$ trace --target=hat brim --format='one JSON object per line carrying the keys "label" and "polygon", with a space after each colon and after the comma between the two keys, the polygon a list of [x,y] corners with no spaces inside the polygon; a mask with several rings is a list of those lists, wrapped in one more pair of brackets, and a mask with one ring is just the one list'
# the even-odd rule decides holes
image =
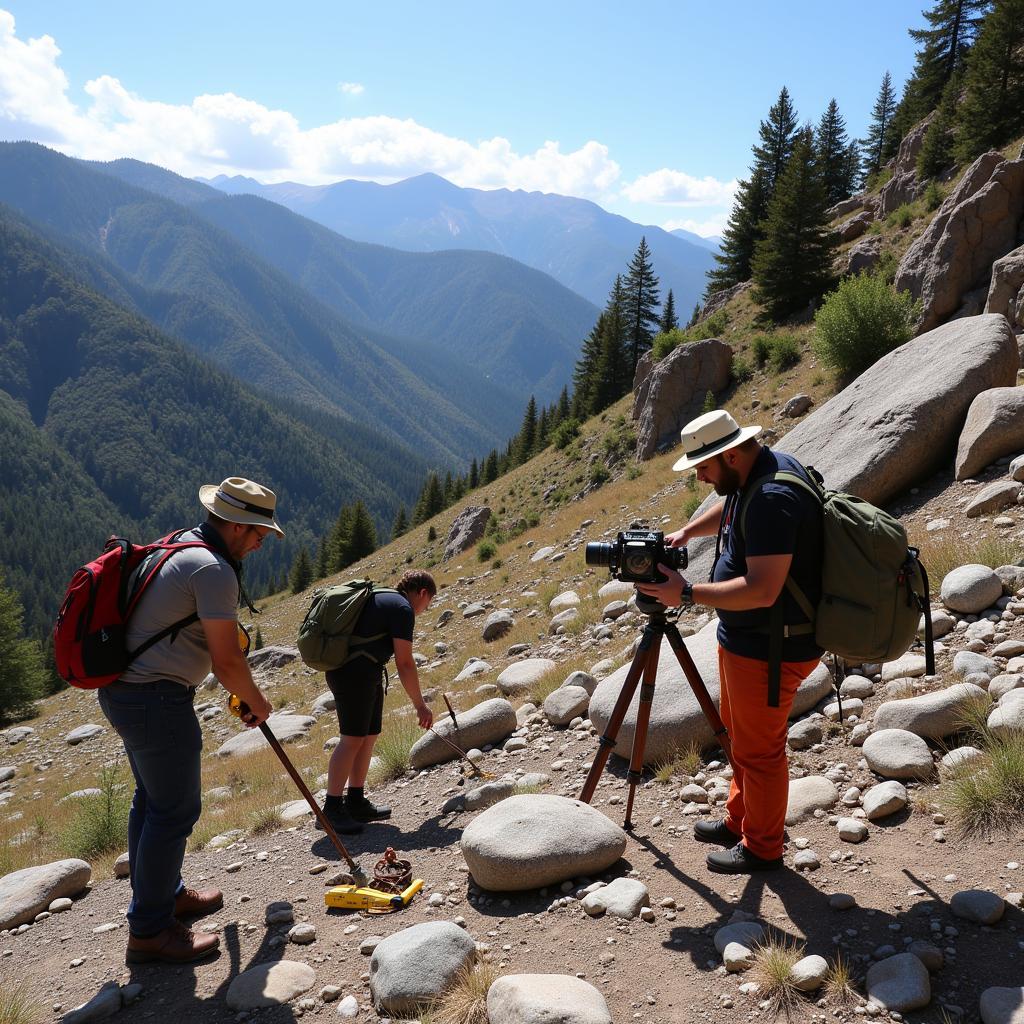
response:
{"label": "hat brim", "polygon": [[236,509],[225,502],[216,502],[216,495],[219,485],[201,485],[199,492],[199,500],[202,506],[215,515],[227,521],[244,525],[263,526],[272,530],[280,537],[284,538],[284,532],[274,519],[270,520],[263,516],[240,509]]}
{"label": "hat brim", "polygon": [[696,459],[685,455],[672,466],[673,471],[683,471],[691,469],[708,460],[724,452],[740,445],[753,438],[759,436],[762,432],[762,426],[753,426],[741,428],[739,435],[725,442],[710,451],[704,452]]}

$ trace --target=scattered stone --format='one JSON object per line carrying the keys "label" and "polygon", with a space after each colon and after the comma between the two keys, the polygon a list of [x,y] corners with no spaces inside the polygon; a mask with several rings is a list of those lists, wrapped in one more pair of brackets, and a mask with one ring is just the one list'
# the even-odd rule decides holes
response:
{"label": "scattered stone", "polygon": [[316,980],[315,970],[306,964],[287,960],[261,964],[238,975],[229,985],[226,995],[226,1002],[229,1008],[239,1011],[248,1011],[264,1007],[281,1005],[312,988]]}
{"label": "scattered stone", "polygon": [[822,720],[819,716],[812,716],[797,722],[789,728],[787,742],[791,750],[805,750],[822,741],[824,735],[823,731]]}
{"label": "scattered stone", "polygon": [[859,843],[868,838],[868,829],[864,822],[856,818],[848,817],[840,817],[837,822],[837,828],[839,836],[843,841],[854,843]]}
{"label": "scattered stone", "polygon": [[562,685],[565,687],[574,686],[583,688],[591,696],[598,684],[598,680],[589,673],[581,671],[574,671],[565,680]]}
{"label": "scattered stone", "polygon": [[993,925],[1001,919],[1005,911],[1005,900],[996,894],[986,890],[973,889],[955,893],[950,900],[950,909],[954,916],[982,925]]}
{"label": "scattered stone", "polygon": [[808,776],[790,781],[787,807],[785,821],[787,825],[793,825],[812,816],[815,810],[825,810],[832,807],[839,799],[839,793],[834,783],[823,776]]}
{"label": "scattered stone", "polygon": [[825,958],[819,955],[811,955],[803,958],[793,965],[790,975],[790,979],[795,987],[800,991],[808,992],[815,991],[826,981],[829,971],[829,966]]}
{"label": "scattered stone", "polygon": [[978,675],[984,675],[990,680],[996,676],[1002,671],[998,663],[992,659],[971,651],[960,651],[954,656],[953,665],[954,674],[962,678]]}
{"label": "scattered stone", "polygon": [[66,736],[66,743],[69,745],[76,745],[84,741],[100,735],[106,731],[104,727],[94,724],[85,724],[76,728]]}
{"label": "scattered stone", "polygon": [[130,877],[130,862],[129,855],[126,851],[116,859],[113,866],[113,870],[115,878],[122,879]]}
{"label": "scattered stone", "polygon": [[584,687],[564,685],[553,691],[544,701],[543,710],[550,723],[555,726],[565,726],[578,716],[586,714],[590,699],[590,695]]}
{"label": "scattered stone", "polygon": [[873,728],[877,731],[889,729],[908,731],[926,739],[940,740],[962,728],[965,709],[980,697],[984,697],[984,690],[972,684],[960,683],[941,690],[905,699],[882,703],[875,712],[873,719]]}
{"label": "scattered stone", "polygon": [[268,925],[281,924],[291,924],[294,920],[294,909],[291,903],[287,901],[273,901],[266,907],[265,914],[265,922]]}
{"label": "scattered stone", "polygon": [[297,647],[286,645],[268,645],[250,653],[247,657],[248,664],[252,671],[262,671],[279,670],[296,661],[300,657]]}
{"label": "scattered stone", "polygon": [[582,979],[570,976],[551,974],[503,975],[493,983],[487,993],[486,1006],[488,1024],[612,1024],[612,1018],[604,996],[593,986]]}
{"label": "scattered stone", "polygon": [[829,898],[829,904],[830,908],[838,911],[843,911],[851,909],[857,906],[855,897],[849,894],[843,893],[834,893]]}
{"label": "scattered stone", "polygon": [[583,910],[592,917],[607,913],[618,918],[631,919],[637,917],[640,911],[649,901],[649,893],[646,885],[636,879],[626,878],[616,878],[612,882],[589,894],[582,901]]}
{"label": "scattered stone", "polygon": [[317,935],[315,926],[309,923],[300,923],[293,926],[288,933],[288,939],[293,943],[303,945],[307,945],[316,941]]}
{"label": "scattered stone", "polygon": [[[280,743],[293,742],[306,738],[310,730],[316,723],[315,717],[278,712],[271,715],[266,723]],[[244,756],[270,749],[269,744],[260,729],[246,729],[230,737],[216,752],[219,757]]]}
{"label": "scattered stone", "polygon": [[884,729],[871,733],[866,739],[862,748],[869,767],[883,777],[895,779],[927,779],[933,774],[934,766],[930,750],[925,740],[913,733],[899,729]]}
{"label": "scattered stone", "polygon": [[932,944],[923,940],[915,940],[907,947],[907,951],[918,957],[929,971],[931,973],[941,969],[944,963],[944,956],[941,950]]}
{"label": "scattered stone", "polygon": [[727,945],[731,943],[737,943],[750,949],[764,938],[764,927],[757,921],[739,921],[719,928],[715,933],[713,942],[718,953],[723,953]]}
{"label": "scattered stone", "polygon": [[869,999],[890,1011],[903,1012],[924,1007],[931,1001],[931,991],[928,970],[917,956],[911,953],[902,953],[887,958],[871,966],[867,972],[866,985]]}
{"label": "scattered stone", "polygon": [[729,973],[738,973],[750,969],[754,963],[754,954],[751,949],[739,942],[732,941],[728,943],[722,953],[723,964]]}
{"label": "scattered stone", "polygon": [[56,899],[63,897],[75,897],[84,890],[91,878],[91,867],[86,861],[70,858],[43,865],[30,867],[15,871],[0,878],[0,929],[10,929],[30,923]]}
{"label": "scattered stone", "polygon": [[353,1019],[359,1016],[360,1009],[358,999],[353,995],[349,994],[338,1004],[337,1015],[343,1019]]}
{"label": "scattered stone", "polygon": [[941,585],[940,594],[943,604],[951,610],[967,614],[976,614],[991,606],[1002,594],[1002,581],[990,567],[977,564],[968,564],[954,569],[945,576]]}
{"label": "scattered stone", "polygon": [[980,1016],[983,1024],[1024,1024],[1024,986],[1019,987],[992,987],[983,991],[980,998]]}
{"label": "scattered stone", "polygon": [[61,1024],[83,1024],[104,1019],[118,1013],[125,1004],[124,991],[116,981],[109,981],[102,986],[97,994],[85,1003],[79,1005],[61,1017]]}
{"label": "scattered stone", "polygon": [[967,517],[972,518],[1001,511],[1017,504],[1020,496],[1021,488],[1020,484],[1014,481],[1000,480],[986,486],[968,505],[964,511]]}
{"label": "scattered stone", "polygon": [[794,858],[794,868],[799,871],[810,871],[815,870],[820,867],[820,858],[814,850],[807,849],[797,852]]}
{"label": "scattered stone", "polygon": [[501,672],[496,681],[499,688],[505,695],[514,695],[523,693],[529,690],[532,685],[542,680],[546,675],[557,667],[554,660],[543,658],[529,658],[514,663]]}
{"label": "scattered stone", "polygon": [[499,639],[506,635],[514,626],[514,618],[510,612],[502,609],[492,612],[485,621],[482,632],[482,639],[486,642],[491,642]]}
{"label": "scattered stone", "polygon": [[908,798],[906,789],[899,781],[891,780],[874,786],[863,793],[861,804],[866,816],[869,821],[876,821],[903,810],[907,806]]}
{"label": "scattered stone", "polygon": [[940,765],[940,772],[955,772],[977,758],[985,756],[981,750],[972,746],[963,746],[950,751],[941,758]]}

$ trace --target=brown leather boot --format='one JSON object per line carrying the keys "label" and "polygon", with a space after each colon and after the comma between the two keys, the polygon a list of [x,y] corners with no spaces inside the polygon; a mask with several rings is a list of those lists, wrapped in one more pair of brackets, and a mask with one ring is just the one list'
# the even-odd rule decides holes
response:
{"label": "brown leather boot", "polygon": [[215,952],[219,947],[219,936],[212,934],[196,934],[177,921],[153,937],[141,938],[129,935],[125,960],[127,965],[154,962],[178,964],[192,962],[203,958]]}
{"label": "brown leather boot", "polygon": [[223,905],[223,895],[220,890],[214,889],[199,891],[187,887],[175,898],[174,917],[181,918],[203,916],[220,909]]}

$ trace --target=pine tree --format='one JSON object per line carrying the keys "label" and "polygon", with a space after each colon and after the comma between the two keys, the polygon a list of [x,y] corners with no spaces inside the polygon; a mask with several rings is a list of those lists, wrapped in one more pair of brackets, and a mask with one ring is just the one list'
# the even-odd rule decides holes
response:
{"label": "pine tree", "polygon": [[452,474],[449,469],[446,474],[445,480],[442,491],[443,496],[442,501],[442,508],[450,507],[455,499],[455,482]]}
{"label": "pine tree", "polygon": [[584,419],[591,415],[594,393],[597,383],[597,371],[601,354],[602,338],[605,327],[606,312],[602,311],[590,333],[582,344],[579,358],[575,365],[573,376],[574,395],[573,406],[573,413],[577,418]]}
{"label": "pine tree", "polygon": [[630,369],[631,360],[633,355],[627,318],[631,311],[632,297],[624,292],[621,279],[617,275],[603,320],[603,327],[589,414],[595,414],[614,402],[628,391],[635,374],[635,365]]}
{"label": "pine tree", "polygon": [[863,164],[863,172],[866,179],[877,173],[881,168],[891,120],[895,111],[896,103],[891,76],[888,69],[884,74],[881,86],[873,108],[867,138],[861,141],[864,149]]}
{"label": "pine tree", "polygon": [[659,327],[661,333],[666,333],[679,327],[679,321],[676,313],[673,292],[669,289],[662,311]]}
{"label": "pine tree", "polygon": [[349,506],[342,506],[328,539],[328,564],[330,573],[337,572],[350,562],[346,559],[351,531],[353,511]]}
{"label": "pine tree", "polygon": [[969,161],[988,149],[999,147],[1024,130],[1024,0],[997,0],[991,12],[985,17],[967,61],[964,95],[957,109],[957,156],[963,162]]}
{"label": "pine tree", "polygon": [[566,384],[563,388],[558,400],[557,409],[557,420],[559,423],[570,417],[571,410],[568,387]]}
{"label": "pine tree", "polygon": [[436,472],[431,471],[428,475],[413,513],[413,526],[419,525],[440,512],[444,507],[442,486]]}
{"label": "pine tree", "polygon": [[298,594],[306,590],[313,580],[313,569],[310,559],[308,549],[303,545],[292,567],[289,578],[290,589],[293,594]]}
{"label": "pine tree", "polygon": [[823,175],[814,162],[813,134],[808,127],[800,136],[794,148],[791,160],[778,184],[765,224],[765,238],[758,243],[754,259],[754,278],[757,288],[756,296],[771,317],[777,320],[801,309],[810,301],[821,295],[832,281],[831,266],[834,253],[834,240],[828,231],[826,196]]}
{"label": "pine tree", "polygon": [[937,177],[954,164],[954,148],[953,129],[956,118],[956,109],[962,86],[961,75],[956,73],[947,83],[942,99],[926,132],[917,161],[917,175],[922,180]]}
{"label": "pine tree", "polygon": [[46,689],[47,677],[42,656],[37,643],[23,636],[24,610],[16,592],[8,587],[0,574],[0,720],[9,720],[30,710],[34,701],[43,695]]}
{"label": "pine tree", "polygon": [[531,394],[524,416],[520,431],[515,440],[513,450],[510,454],[514,465],[520,465],[529,460],[533,455],[537,440],[537,409],[535,397]]}
{"label": "pine tree", "polygon": [[253,650],[256,651],[263,649],[264,645],[264,640],[259,626],[257,626],[254,637],[253,644]]}
{"label": "pine tree", "polygon": [[705,298],[750,279],[752,262],[755,244],[760,237],[760,226],[766,214],[770,196],[766,186],[766,178],[762,169],[756,167],[748,180],[739,182],[734,203],[723,234],[720,250],[714,257],[718,266],[709,272]]}
{"label": "pine tree", "polygon": [[959,72],[963,70],[967,53],[991,0],[939,0],[932,7],[922,12],[929,26],[925,29],[910,29],[909,33],[918,45],[915,61],[915,69],[911,79],[913,86],[912,97],[917,106],[918,120],[939,105],[948,82]]}
{"label": "pine tree", "polygon": [[821,171],[826,191],[826,201],[830,207],[852,195],[852,183],[849,179],[848,170],[848,161],[850,140],[847,135],[845,121],[839,111],[837,102],[833,97],[819,122],[815,138],[815,159]]}
{"label": "pine tree", "polygon": [[798,117],[787,88],[783,86],[776,102],[770,109],[767,120],[761,122],[759,129],[760,145],[755,145],[753,149],[756,166],[761,168],[765,175],[765,186],[771,196],[783,172],[792,152],[797,133]]}
{"label": "pine tree", "polygon": [[535,446],[535,451],[540,451],[546,447],[550,430],[549,423],[549,411],[547,407],[543,407],[540,411],[537,422]]}
{"label": "pine tree", "polygon": [[498,462],[498,453],[496,449],[492,449],[485,460],[482,472],[481,483],[484,485],[491,483],[497,479],[499,475]]}
{"label": "pine tree", "polygon": [[409,527],[407,512],[404,503],[400,505],[392,526],[391,535],[392,540],[396,539],[406,533]]}
{"label": "pine tree", "polygon": [[469,473],[468,488],[470,490],[476,489],[479,485],[480,481],[478,464],[475,456],[472,461]]}
{"label": "pine tree", "polygon": [[314,571],[316,579],[322,579],[326,577],[330,570],[329,545],[329,538],[325,537],[320,540],[318,547],[317,557]]}
{"label": "pine tree", "polygon": [[349,559],[348,564],[354,563],[373,553],[377,546],[377,541],[375,527],[363,502],[359,500],[354,508],[348,553]]}
{"label": "pine tree", "polygon": [[644,236],[639,245],[630,263],[625,281],[621,283],[622,293],[621,307],[629,354],[629,382],[633,379],[640,356],[650,348],[659,320],[657,310],[660,304],[659,282],[654,273],[650,252]]}

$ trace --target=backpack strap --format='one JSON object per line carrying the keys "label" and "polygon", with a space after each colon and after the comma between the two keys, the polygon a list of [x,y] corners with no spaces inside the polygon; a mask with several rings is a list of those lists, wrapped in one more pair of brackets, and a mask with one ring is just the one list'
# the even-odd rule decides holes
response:
{"label": "backpack strap", "polygon": [[[787,574],[784,586],[808,620],[808,623],[787,625],[784,621],[784,605],[782,592],[769,609],[769,624],[755,631],[767,634],[769,643],[768,706],[774,708],[780,705],[782,649],[784,639],[789,637],[813,635],[815,628],[815,610],[803,590],[791,575]],[[823,497],[818,485],[820,478],[810,475],[814,470],[808,470],[809,480],[794,472],[779,471],[756,478],[750,485],[740,504],[736,526],[744,536],[746,515],[752,497],[768,482],[779,481],[795,485],[814,496],[821,504]]]}
{"label": "backpack strap", "polygon": [[[353,633],[349,639],[349,646],[366,645],[386,638],[390,635],[387,631],[369,636],[359,636]],[[367,651],[359,650],[349,654],[343,665],[357,657],[364,657],[381,666],[386,676],[386,662],[380,662]],[[369,597],[382,593],[401,593],[394,588],[371,585]]]}

